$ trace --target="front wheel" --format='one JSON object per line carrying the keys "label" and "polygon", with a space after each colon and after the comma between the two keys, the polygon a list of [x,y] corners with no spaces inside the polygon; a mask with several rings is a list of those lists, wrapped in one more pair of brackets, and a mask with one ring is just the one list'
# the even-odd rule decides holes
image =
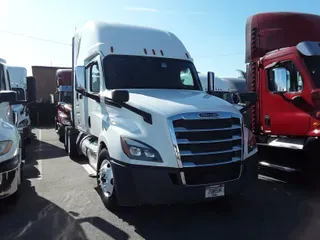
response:
{"label": "front wheel", "polygon": [[79,157],[79,155],[77,147],[76,138],[77,140],[77,136],[73,131],[72,133],[72,129],[68,129],[67,132],[67,144],[68,156],[73,160],[74,160]]}
{"label": "front wheel", "polygon": [[100,152],[99,157],[99,162],[101,162],[100,168],[98,169],[97,184],[100,194],[102,198],[103,202],[107,209],[111,210],[116,210],[119,206],[116,194],[115,184],[115,181],[113,173],[112,166],[109,160],[109,155],[107,150],[105,149],[104,149]]}

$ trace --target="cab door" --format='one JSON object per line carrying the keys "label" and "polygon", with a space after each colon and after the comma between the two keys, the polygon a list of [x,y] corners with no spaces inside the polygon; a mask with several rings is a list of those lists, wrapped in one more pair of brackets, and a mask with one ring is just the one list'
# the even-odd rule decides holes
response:
{"label": "cab door", "polygon": [[269,135],[304,136],[308,132],[309,128],[309,123],[310,117],[308,113],[302,109],[295,106],[292,102],[292,98],[296,96],[302,96],[306,94],[303,77],[297,67],[297,61],[294,60],[293,54],[280,58],[266,61],[263,63],[263,67],[260,72],[261,79],[260,100],[260,117],[263,132]]}
{"label": "cab door", "polygon": [[[86,75],[87,83],[86,88],[89,93],[96,96],[100,99],[100,94],[103,90],[103,80],[102,67],[99,54],[92,58],[86,70]],[[88,107],[87,126],[89,133],[99,137],[100,131],[101,133],[102,119],[103,115],[100,102],[93,99],[88,99]]]}

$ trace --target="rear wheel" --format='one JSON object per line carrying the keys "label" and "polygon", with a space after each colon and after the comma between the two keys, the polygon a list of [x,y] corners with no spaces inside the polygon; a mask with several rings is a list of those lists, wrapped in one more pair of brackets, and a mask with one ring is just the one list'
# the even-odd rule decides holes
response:
{"label": "rear wheel", "polygon": [[74,160],[79,157],[79,155],[76,142],[77,135],[76,133],[71,130],[73,129],[68,129],[67,132],[67,142],[68,156],[73,160]]}
{"label": "rear wheel", "polygon": [[63,143],[65,140],[65,134],[63,129],[62,131],[62,126],[61,128],[58,132],[59,136],[59,141]]}
{"label": "rear wheel", "polygon": [[57,133],[58,135],[58,125],[56,117],[55,118],[55,130]]}
{"label": "rear wheel", "polygon": [[109,160],[109,155],[107,150],[106,149],[102,149],[99,155],[99,162],[101,162],[101,164],[98,170],[97,183],[98,188],[103,202],[107,209],[112,210],[110,211],[115,210],[119,208],[118,200],[117,199],[115,185],[115,181],[113,173],[112,166]]}
{"label": "rear wheel", "polygon": [[319,172],[320,168],[319,159],[317,159],[313,156],[310,156],[310,154],[307,154],[308,158],[306,162],[307,166],[305,166],[305,172],[304,172],[306,183],[314,187],[319,187],[320,185],[320,179]]}

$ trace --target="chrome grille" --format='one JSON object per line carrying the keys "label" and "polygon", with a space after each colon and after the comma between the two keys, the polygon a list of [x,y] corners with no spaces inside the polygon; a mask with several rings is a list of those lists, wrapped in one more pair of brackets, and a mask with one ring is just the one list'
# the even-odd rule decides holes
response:
{"label": "chrome grille", "polygon": [[[185,169],[186,175],[187,178],[187,170],[194,168],[197,169],[206,166],[212,168],[212,169],[221,165],[226,165],[223,169],[226,169],[223,171],[234,171],[225,175],[227,176],[240,176],[241,170],[241,164],[239,164],[242,157],[242,119],[240,114],[223,112],[214,112],[220,116],[218,117],[200,117],[200,113],[187,113],[171,117],[168,121],[177,156],[179,167]],[[235,162],[237,167],[231,167],[231,164],[234,166]],[[230,169],[226,166],[230,164]],[[231,179],[225,179],[226,181]]]}

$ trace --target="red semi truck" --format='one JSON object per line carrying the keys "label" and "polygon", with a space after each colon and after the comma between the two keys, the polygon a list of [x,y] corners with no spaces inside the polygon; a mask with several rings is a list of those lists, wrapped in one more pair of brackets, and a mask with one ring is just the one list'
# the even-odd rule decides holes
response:
{"label": "red semi truck", "polygon": [[52,99],[52,103],[57,103],[57,115],[55,118],[55,127],[56,131],[59,136],[59,140],[63,142],[64,140],[64,131],[66,126],[70,126],[72,121],[70,111],[71,113],[72,107],[71,103],[72,97],[72,88],[71,84],[72,70],[70,69],[58,69],[56,73],[57,89],[54,98],[50,98]]}
{"label": "red semi truck", "polygon": [[[258,99],[257,103],[247,112],[249,121],[248,127],[254,132],[260,145],[297,149],[304,151],[307,155],[303,160],[303,166],[317,175],[320,169],[318,167],[320,161],[317,157],[317,150],[320,146],[319,140],[320,132],[320,16],[302,13],[282,12],[260,13],[248,18],[246,22],[246,59],[247,84],[248,90],[257,93]],[[269,166],[286,171],[292,171],[297,170],[284,165],[261,162],[262,165]]]}

